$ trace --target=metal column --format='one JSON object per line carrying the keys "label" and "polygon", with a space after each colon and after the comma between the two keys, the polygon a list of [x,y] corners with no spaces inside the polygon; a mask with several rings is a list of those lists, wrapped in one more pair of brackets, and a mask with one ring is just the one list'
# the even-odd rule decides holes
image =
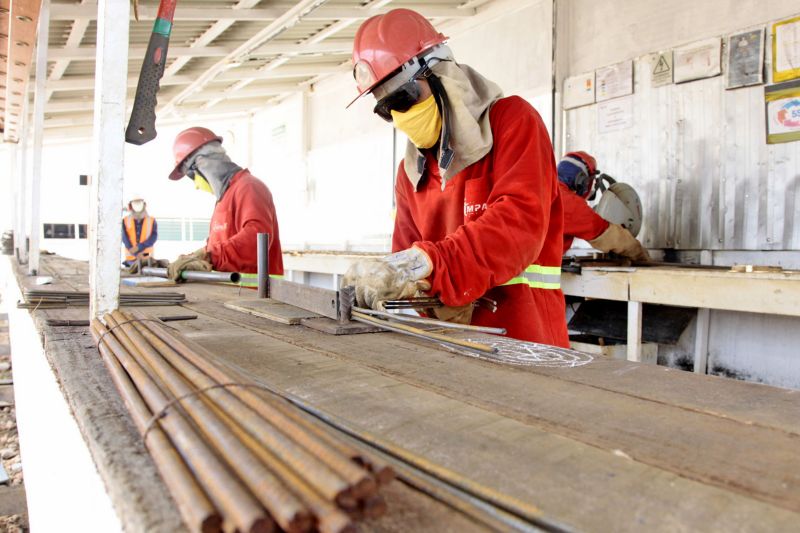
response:
{"label": "metal column", "polygon": [[118,307],[120,278],[121,222],[123,181],[124,141],[128,60],[128,43],[130,12],[130,2],[114,0],[99,0],[98,5],[97,28],[97,45],[94,111],[94,168],[91,187],[90,226],[90,314],[94,317],[100,317]]}
{"label": "metal column", "polygon": [[37,41],[36,58],[35,97],[33,113],[33,152],[31,190],[31,207],[30,252],[28,268],[29,275],[37,275],[39,270],[41,223],[40,211],[41,205],[40,197],[41,191],[42,157],[44,110],[47,98],[46,89],[48,47],[49,37],[49,22],[50,0],[43,0],[40,13]]}

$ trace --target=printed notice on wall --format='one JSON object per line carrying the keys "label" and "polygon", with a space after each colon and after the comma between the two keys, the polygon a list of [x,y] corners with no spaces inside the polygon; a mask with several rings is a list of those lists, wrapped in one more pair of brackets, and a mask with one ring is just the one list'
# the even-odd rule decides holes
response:
{"label": "printed notice on wall", "polygon": [[732,89],[755,85],[763,84],[765,30],[763,28],[730,35],[727,39],[727,89]]}
{"label": "printed notice on wall", "polygon": [[673,55],[672,51],[650,54],[648,58],[650,67],[651,79],[651,86],[655,88],[671,84],[673,83]]}
{"label": "printed notice on wall", "polygon": [[595,76],[593,71],[582,75],[566,78],[564,82],[564,101],[563,105],[564,109],[570,109],[595,103]]}
{"label": "printed notice on wall", "polygon": [[772,144],[800,140],[800,79],[770,86],[765,88],[767,131],[767,143]]}
{"label": "printed notice on wall", "polygon": [[800,17],[791,18],[774,24],[772,33],[773,39],[773,82],[780,82],[800,77]]}
{"label": "printed notice on wall", "polygon": [[596,86],[596,101],[600,102],[619,97],[629,95],[633,93],[633,70],[632,61],[629,60],[596,70],[595,74]]}
{"label": "printed notice on wall", "polygon": [[626,129],[633,126],[633,100],[632,96],[628,96],[604,102],[598,104],[597,109],[597,115],[598,133],[603,134]]}
{"label": "printed notice on wall", "polygon": [[674,49],[674,83],[681,83],[721,75],[721,38],[711,38]]}

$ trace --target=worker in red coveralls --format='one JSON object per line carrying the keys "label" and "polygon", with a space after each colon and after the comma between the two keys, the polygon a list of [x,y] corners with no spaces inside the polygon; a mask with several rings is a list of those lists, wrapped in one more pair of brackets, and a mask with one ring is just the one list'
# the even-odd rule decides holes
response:
{"label": "worker in red coveralls", "polygon": [[278,223],[271,193],[264,183],[231,161],[222,146],[222,139],[210,130],[202,127],[193,127],[183,131],[176,137],[173,147],[175,166],[169,177],[173,181],[185,176],[192,180],[196,188],[214,195],[217,201],[210,223],[209,235],[206,246],[190,254],[183,255],[168,266],[169,279],[179,280],[182,270],[192,270],[257,273],[257,233],[266,233],[270,234],[269,257],[269,274],[283,275],[283,268]]}
{"label": "worker in red coveralls", "polygon": [[557,166],[559,184],[564,212],[564,233],[563,254],[567,253],[576,237],[588,241],[592,247],[605,252],[614,252],[636,261],[650,261],[649,255],[638,240],[626,229],[620,225],[611,223],[600,216],[588,205],[587,200],[595,194],[595,178],[598,173],[595,158],[583,151],[567,153]]}
{"label": "worker in red coveralls", "polygon": [[[355,285],[357,305],[381,309],[383,300],[410,297],[423,293],[436,296],[447,306],[434,311],[438,318],[457,322],[506,328],[512,338],[568,347],[564,299],[560,286],[563,219],[553,151],[546,128],[536,110],[523,99],[515,96],[504,98],[500,88],[468,66],[456,63],[442,35],[422,16],[408,9],[398,9],[366,20],[356,34],[353,53],[354,73],[360,96],[371,92],[377,102],[373,112],[409,136],[409,143],[396,180],[396,216],[391,256],[354,263],[343,278],[343,285]],[[474,303],[484,296],[497,302],[496,311]]]}

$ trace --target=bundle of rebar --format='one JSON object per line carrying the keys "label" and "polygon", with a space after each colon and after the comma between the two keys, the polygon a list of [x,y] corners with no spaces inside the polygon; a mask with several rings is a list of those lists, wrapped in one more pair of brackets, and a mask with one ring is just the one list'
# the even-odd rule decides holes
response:
{"label": "bundle of rebar", "polygon": [[387,507],[378,490],[395,476],[391,468],[351,446],[285,399],[230,370],[214,356],[152,317],[115,311],[91,323],[92,334],[112,378],[188,527],[193,531],[220,531],[223,525],[242,532],[270,531],[276,527],[288,532],[319,531],[329,533],[352,531],[360,518],[380,516]]}
{"label": "bundle of rebar", "polygon": [[[440,308],[444,305],[438,297],[412,297],[400,299],[383,301],[383,307],[387,310],[398,310],[409,309],[420,310]],[[485,307],[494,313],[497,309],[497,302],[487,297],[482,297],[472,303],[476,307]]]}
{"label": "bundle of rebar", "polygon": [[[72,307],[84,307],[89,305],[89,293],[84,291],[45,290],[39,289],[25,289],[23,293],[24,300],[17,304],[17,308],[30,309],[52,309]],[[178,305],[187,301],[184,293],[174,292],[148,292],[146,293],[120,293],[119,298],[120,306],[161,306]]]}

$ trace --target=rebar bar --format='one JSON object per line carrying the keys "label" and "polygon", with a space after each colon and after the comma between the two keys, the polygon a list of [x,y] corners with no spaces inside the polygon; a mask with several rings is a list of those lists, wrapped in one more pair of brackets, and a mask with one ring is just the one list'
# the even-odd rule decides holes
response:
{"label": "rebar bar", "polygon": [[[160,427],[155,425],[145,438],[145,443],[161,475],[171,492],[186,524],[193,530],[209,533],[221,530],[222,520],[212,504]],[[152,417],[152,411],[148,408],[123,368],[106,344],[100,343],[98,347],[107,368],[139,432],[144,436],[148,428],[148,422]],[[96,340],[101,334],[98,328],[93,328],[92,332]]]}
{"label": "rebar bar", "polygon": [[192,486],[180,480],[194,482],[195,497],[188,500],[196,507],[180,508],[182,516],[193,531],[217,531],[221,516],[224,529],[231,527],[243,532],[269,531],[276,523],[283,531],[301,533],[312,529],[326,533],[349,533],[355,530],[353,521],[355,516],[374,517],[386,511],[385,501],[378,493],[378,487],[393,476],[393,471],[385,465],[351,458],[356,453],[326,432],[323,437],[305,415],[298,415],[296,408],[284,401],[280,408],[272,394],[256,394],[252,381],[224,371],[222,366],[206,363],[207,353],[195,353],[189,341],[152,318],[115,311],[104,317],[106,325],[93,320],[90,331],[149,450],[165,445],[154,454],[180,459],[174,467],[158,467],[176,500],[185,501]]}
{"label": "rebar bar", "polygon": [[488,345],[464,340],[400,324],[395,323],[391,324],[387,321],[364,314],[357,311],[353,311],[351,316],[352,320],[380,327],[387,330],[407,335],[429,341],[437,342],[458,349],[462,349],[484,354],[489,353],[493,354],[497,352],[497,349]]}
{"label": "rebar bar", "polygon": [[399,322],[406,323],[433,326],[449,329],[500,335],[505,335],[507,332],[505,328],[498,328],[455,323],[424,317],[396,314],[365,308],[353,307],[353,310],[366,314]]}
{"label": "rebar bar", "polygon": [[[207,397],[213,400],[219,407],[233,418],[282,461],[292,466],[304,479],[314,483],[323,495],[342,504],[348,504],[351,500],[351,486],[321,460],[306,451],[288,436],[289,428],[284,427],[281,431],[237,399],[228,388],[211,388],[220,384],[201,372],[172,348],[155,336],[143,322],[134,321],[130,324],[147,340],[186,381],[197,389],[208,389]],[[119,314],[126,320],[131,320],[130,315]],[[178,394],[187,394],[187,391],[172,391]],[[301,435],[290,434],[295,438]]]}
{"label": "rebar bar", "polygon": [[[252,533],[266,533],[273,530],[272,520],[267,517],[262,507],[240,481],[230,474],[228,469],[205,443],[179,411],[176,410],[156,421],[167,434],[217,507],[238,529]],[[162,388],[151,377],[148,371],[136,361],[142,359],[137,349],[127,337],[118,328],[114,331],[103,326],[98,320],[93,325],[93,335],[98,346],[105,344],[129,375],[151,412],[160,413],[170,402],[169,398],[162,392]]]}
{"label": "rebar bar", "polygon": [[[234,397],[245,405],[237,405],[218,391],[214,393],[221,396],[218,401],[226,406],[239,423],[264,442],[271,442],[273,428],[278,428],[281,433],[304,448],[306,452],[289,450],[285,461],[297,465],[306,478],[313,478],[313,484],[319,485],[318,490],[346,506],[354,506],[356,502],[348,500],[350,496],[361,499],[371,496],[378,489],[375,480],[347,456],[298,425],[292,418],[257,396],[248,387],[231,387],[222,392]],[[132,317],[142,321],[135,325],[157,336],[158,340],[147,339],[152,343],[163,343],[200,371],[195,371],[179,360],[167,357],[195,386],[202,388],[224,383],[237,383],[235,379],[211,363],[209,358],[200,356],[185,343],[156,323],[146,321],[143,315],[135,312]],[[341,493],[341,479],[349,488],[348,492]],[[255,412],[261,417],[252,417]],[[270,424],[264,426],[264,420]],[[334,472],[338,477],[331,476]]]}
{"label": "rebar bar", "polygon": [[162,382],[174,397],[183,399],[181,405],[208,440],[269,512],[272,517],[286,532],[305,532],[310,521],[304,507],[297,499],[247,447],[230,433],[224,424],[214,413],[183,377],[160,356],[155,347],[150,345],[137,329],[136,325],[118,311],[115,311],[105,317],[114,327],[120,327],[137,347],[152,371]]}

